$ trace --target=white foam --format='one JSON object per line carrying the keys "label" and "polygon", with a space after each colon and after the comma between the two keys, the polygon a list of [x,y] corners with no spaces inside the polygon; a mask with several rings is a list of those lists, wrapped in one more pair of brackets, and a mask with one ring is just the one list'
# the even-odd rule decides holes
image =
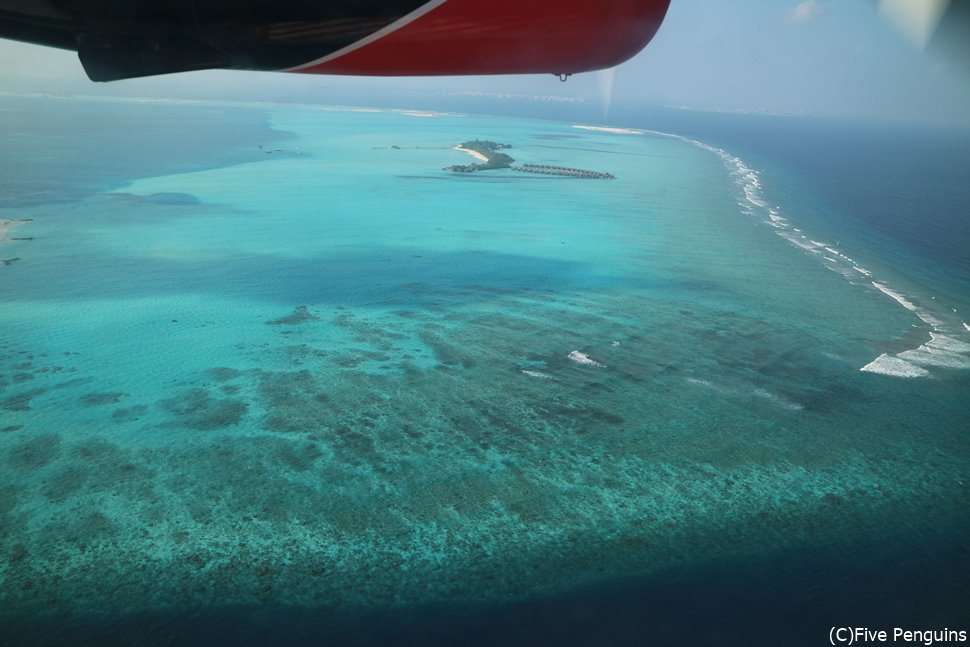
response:
{"label": "white foam", "polygon": [[963,341],[947,335],[940,334],[935,332],[930,332],[931,340],[927,345],[937,348],[944,349],[949,351],[961,353],[966,353],[970,352],[970,343]]}
{"label": "white foam", "polygon": [[745,185],[743,188],[747,200],[754,205],[761,207],[766,207],[767,203],[759,197],[759,194],[756,187],[752,185]]}
{"label": "white foam", "polygon": [[803,409],[802,405],[790,401],[776,394],[770,392],[762,388],[756,388],[753,392],[755,396],[768,401],[784,409],[791,411],[799,411]]}
{"label": "white foam", "polygon": [[776,233],[795,245],[805,250],[814,254],[820,254],[819,249],[806,238],[801,235],[797,235],[784,231],[778,231]]}
{"label": "white foam", "polygon": [[895,300],[908,310],[914,312],[918,318],[935,330],[940,330],[946,325],[940,320],[924,309],[921,309],[901,293],[893,289],[882,283],[872,281],[872,285],[888,296]]}
{"label": "white foam", "polygon": [[872,280],[872,285],[885,294],[895,300],[908,310],[915,312],[917,311],[917,307],[902,294],[890,288],[886,285]]}
{"label": "white foam", "polygon": [[829,267],[834,271],[836,271],[848,280],[853,283],[855,283],[854,279],[856,278],[852,268],[848,267],[841,263],[837,263],[834,267]]}
{"label": "white foam", "polygon": [[886,354],[882,354],[878,358],[861,368],[860,371],[886,375],[896,377],[912,378],[925,377],[929,375],[928,371],[903,359]]}
{"label": "white foam", "polygon": [[916,349],[902,352],[897,355],[898,358],[914,364],[929,367],[959,369],[970,369],[970,358],[957,354],[934,350],[926,345],[923,345]]}
{"label": "white foam", "polygon": [[[904,377],[923,377],[931,374],[924,367],[970,368],[970,345],[955,338],[956,321],[947,323],[938,317],[937,313],[920,305],[885,283],[873,279],[873,273],[839,250],[838,243],[828,243],[810,238],[779,215],[778,206],[770,206],[761,192],[761,185],[758,172],[748,166],[740,159],[723,150],[699,141],[676,135],[668,135],[718,155],[726,165],[745,199],[737,202],[742,213],[752,215],[759,209],[768,216],[764,222],[774,228],[775,233],[794,245],[824,260],[823,266],[839,273],[852,283],[858,285],[857,274],[866,277],[874,287],[914,314],[932,330],[930,341],[915,349],[894,355],[884,354],[863,367],[862,371]],[[970,333],[970,323],[961,321],[964,330]],[[758,397],[768,397],[759,393]]]}
{"label": "white foam", "polygon": [[970,344],[948,336],[935,333],[931,333],[931,340],[915,349],[902,352],[897,357],[914,364],[932,367],[960,369],[970,369],[970,358],[962,353],[970,352]]}
{"label": "white foam", "polygon": [[607,366],[606,365],[591,358],[587,355],[577,350],[569,352],[567,358],[579,364],[604,368]]}
{"label": "white foam", "polygon": [[525,369],[522,369],[522,373],[529,376],[542,379],[551,379],[552,377],[551,375],[538,371],[529,370]]}
{"label": "white foam", "polygon": [[686,381],[692,384],[709,387],[715,386],[710,381],[698,378],[686,378]]}
{"label": "white foam", "polygon": [[729,389],[725,388],[705,379],[690,377],[685,380],[691,384],[712,390],[720,394],[732,395],[734,393]]}

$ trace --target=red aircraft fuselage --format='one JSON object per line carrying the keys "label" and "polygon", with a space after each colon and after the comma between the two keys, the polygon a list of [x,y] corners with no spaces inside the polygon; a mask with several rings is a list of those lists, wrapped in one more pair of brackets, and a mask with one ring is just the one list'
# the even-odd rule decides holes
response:
{"label": "red aircraft fuselage", "polygon": [[0,0],[0,37],[76,50],[91,80],[101,81],[210,68],[269,70],[309,73],[394,76],[537,73],[568,74],[612,67],[634,56],[653,38],[665,16],[670,0],[126,0]]}

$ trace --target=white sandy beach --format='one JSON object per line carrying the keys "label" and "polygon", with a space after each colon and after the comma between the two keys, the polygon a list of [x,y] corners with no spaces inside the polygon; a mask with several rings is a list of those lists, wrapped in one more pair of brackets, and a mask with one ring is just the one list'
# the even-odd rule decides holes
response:
{"label": "white sandy beach", "polygon": [[488,158],[482,154],[476,151],[459,146],[456,146],[455,149],[461,151],[465,152],[471,155],[477,159],[483,162],[488,162]]}

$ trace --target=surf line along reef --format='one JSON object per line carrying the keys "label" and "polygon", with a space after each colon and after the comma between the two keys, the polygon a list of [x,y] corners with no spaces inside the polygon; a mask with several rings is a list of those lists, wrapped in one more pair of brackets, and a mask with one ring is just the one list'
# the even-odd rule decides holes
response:
{"label": "surf line along reef", "polygon": [[511,145],[484,140],[474,140],[460,144],[456,149],[468,152],[484,162],[465,165],[454,165],[446,167],[442,170],[451,172],[468,173],[485,170],[503,169],[507,168],[514,171],[547,175],[588,179],[615,179],[614,174],[567,167],[531,164],[513,165],[515,159],[500,150],[511,149]]}

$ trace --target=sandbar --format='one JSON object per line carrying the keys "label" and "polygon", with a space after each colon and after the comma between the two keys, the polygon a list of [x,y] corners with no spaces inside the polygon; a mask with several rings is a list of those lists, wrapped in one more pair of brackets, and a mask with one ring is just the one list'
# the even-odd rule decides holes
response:
{"label": "sandbar", "polygon": [[638,129],[622,128],[601,126],[573,125],[574,128],[593,131],[606,132],[620,134],[641,135],[645,133],[646,131]]}
{"label": "sandbar", "polygon": [[0,243],[12,242],[9,236],[10,231],[19,226],[30,221],[29,219],[18,219],[20,220],[0,218]]}

